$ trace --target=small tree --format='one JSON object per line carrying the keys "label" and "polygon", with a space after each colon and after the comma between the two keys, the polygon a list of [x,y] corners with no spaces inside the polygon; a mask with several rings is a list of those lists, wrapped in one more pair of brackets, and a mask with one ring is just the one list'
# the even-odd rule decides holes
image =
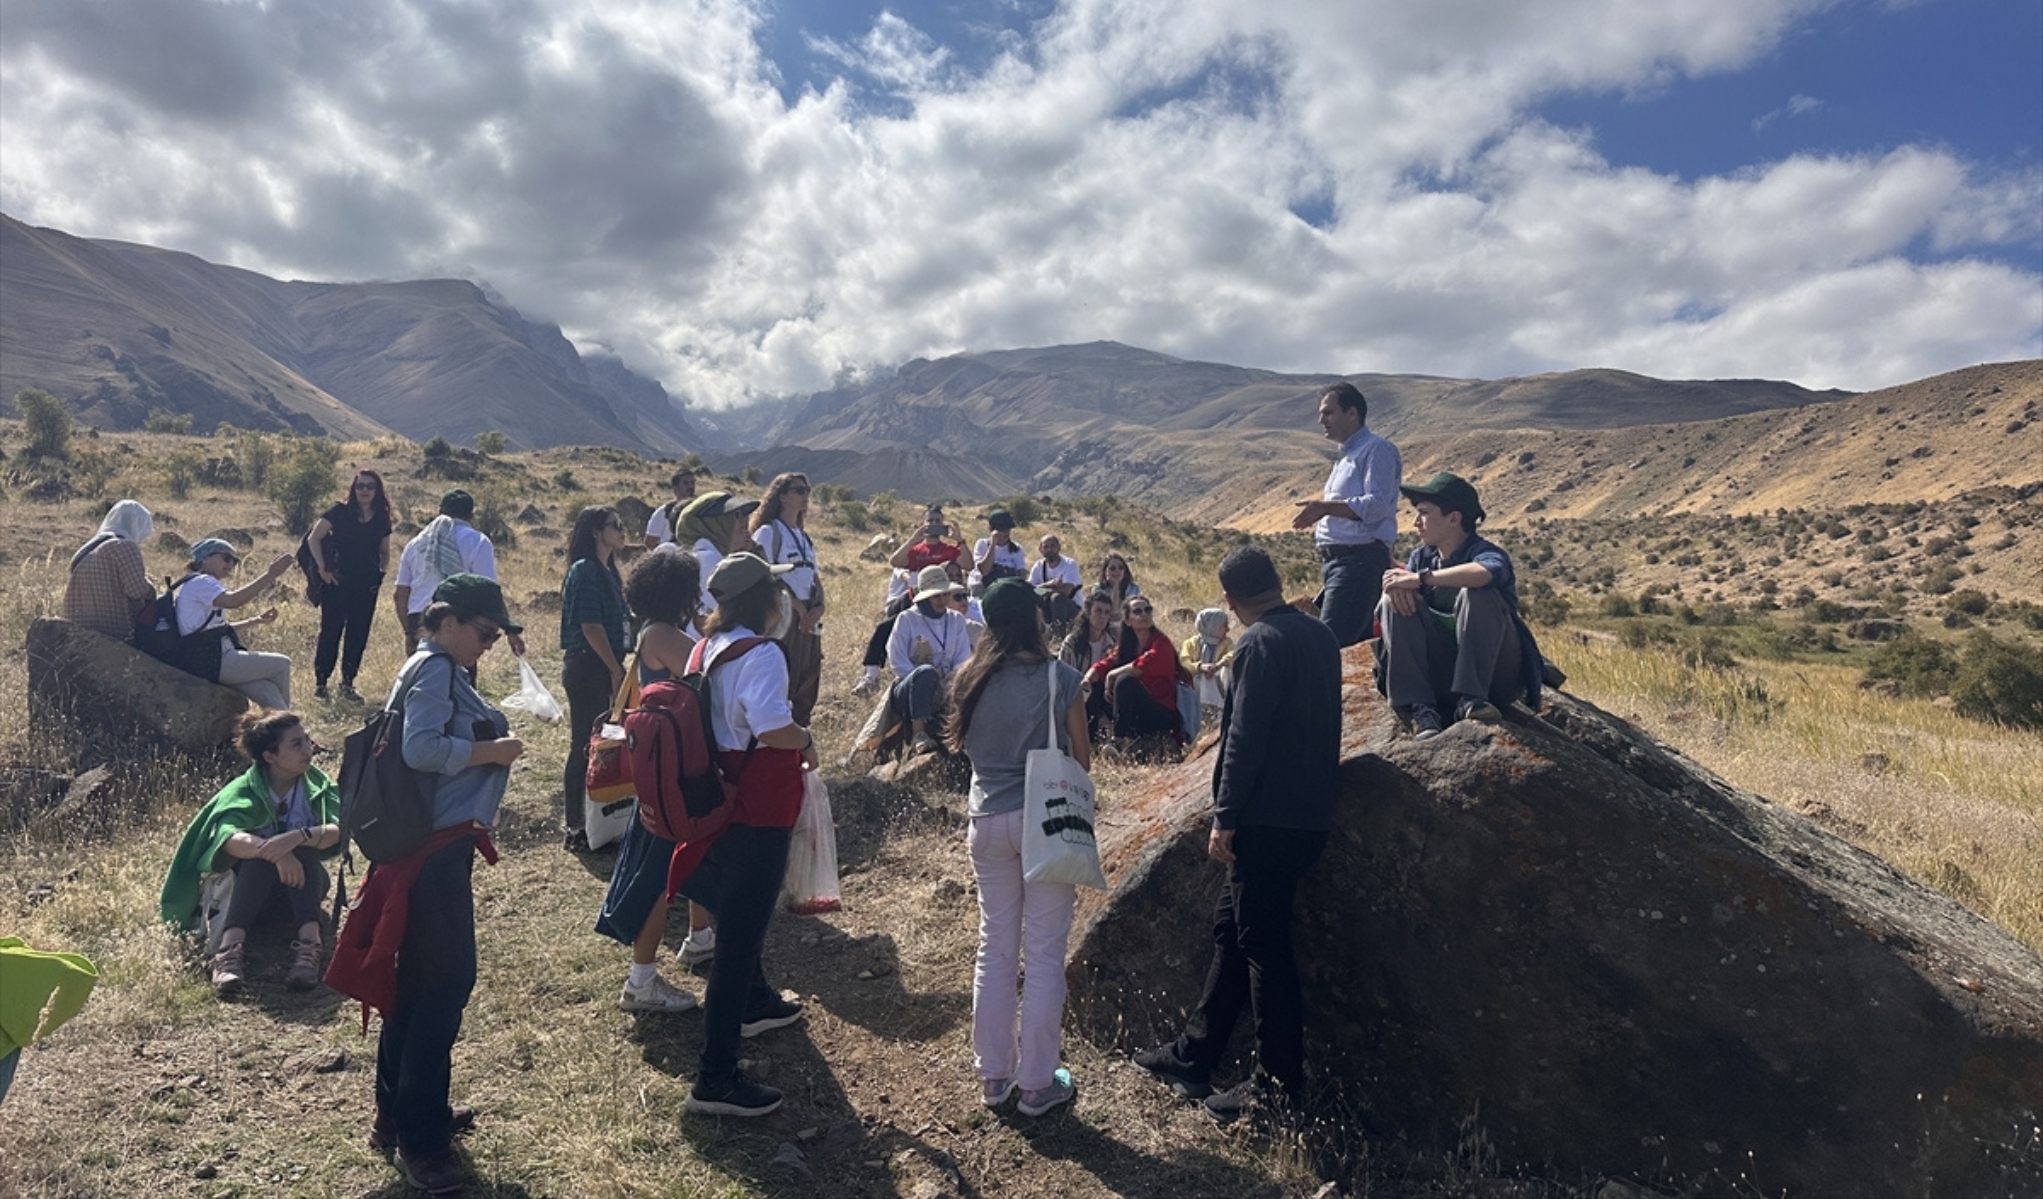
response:
{"label": "small tree", "polygon": [[478,451],[487,457],[499,456],[508,450],[510,443],[507,435],[497,430],[492,429],[477,433],[473,440]]}
{"label": "small tree", "polygon": [[745,467],[742,476],[742,481],[749,485],[757,485],[761,482],[762,474],[761,467],[755,463]]}
{"label": "small tree", "polygon": [[260,491],[266,488],[269,475],[275,463],[277,451],[275,441],[259,432],[250,431],[237,437],[235,454],[239,467],[243,486]]}
{"label": "small tree", "polygon": [[146,432],[157,433],[187,435],[191,433],[193,425],[193,417],[187,413],[177,413],[163,407],[154,407],[148,412],[143,427]]}
{"label": "small tree", "polygon": [[72,428],[71,416],[60,401],[45,391],[30,388],[16,394],[15,403],[21,414],[29,441],[28,453],[33,456],[61,459],[67,458]]}
{"label": "small tree", "polygon": [[197,449],[189,446],[183,446],[166,455],[160,460],[167,489],[173,498],[182,500],[188,497],[192,485],[199,477],[205,466],[205,461]]}
{"label": "small tree", "polygon": [[321,507],[330,499],[335,485],[335,469],[341,456],[339,444],[324,438],[308,438],[297,441],[269,472],[265,492],[280,510],[288,530],[294,536],[301,536],[308,531]]}

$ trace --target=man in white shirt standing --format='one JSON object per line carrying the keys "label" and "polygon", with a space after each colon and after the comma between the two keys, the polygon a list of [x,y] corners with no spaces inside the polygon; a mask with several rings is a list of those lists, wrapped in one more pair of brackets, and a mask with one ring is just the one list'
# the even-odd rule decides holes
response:
{"label": "man in white shirt standing", "polygon": [[1322,620],[1333,630],[1341,647],[1369,639],[1383,576],[1390,564],[1390,548],[1396,537],[1396,513],[1402,476],[1401,457],[1394,444],[1366,429],[1367,400],[1355,386],[1343,381],[1324,388],[1318,406],[1318,421],[1326,437],[1341,446],[1320,500],[1300,502],[1292,524],[1295,529],[1314,528],[1315,546],[1322,564],[1322,588],[1317,602]]}
{"label": "man in white shirt standing", "polygon": [[[401,553],[392,601],[400,620],[408,655],[416,649],[422,615],[439,583],[457,573],[471,573],[497,581],[497,569],[492,541],[471,525],[475,504],[472,496],[461,488],[444,493],[437,517],[409,542]],[[513,652],[522,657],[525,651],[521,635],[505,632]]]}
{"label": "man in white shirt standing", "polygon": [[[681,514],[697,496],[697,477],[692,470],[684,467],[675,471],[670,480],[673,500],[653,511],[648,519],[643,540],[644,548],[650,552],[665,543],[678,543],[677,529]],[[704,564],[701,576],[706,579],[713,568],[711,564]]]}

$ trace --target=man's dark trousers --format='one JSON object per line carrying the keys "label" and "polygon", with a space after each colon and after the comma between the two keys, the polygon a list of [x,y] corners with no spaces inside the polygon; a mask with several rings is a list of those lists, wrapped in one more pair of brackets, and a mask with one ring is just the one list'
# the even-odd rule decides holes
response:
{"label": "man's dark trousers", "polygon": [[1380,542],[1371,542],[1342,553],[1322,556],[1322,587],[1319,602],[1321,620],[1332,629],[1340,646],[1346,647],[1368,639],[1371,635],[1383,577],[1390,565],[1389,548]]}
{"label": "man's dark trousers", "polygon": [[1298,883],[1327,845],[1328,832],[1245,825],[1235,829],[1232,846],[1235,855],[1215,911],[1213,955],[1203,996],[1175,1050],[1180,1059],[1211,1072],[1217,1065],[1245,1006],[1252,1012],[1259,1064],[1289,1095],[1298,1096],[1303,1084],[1302,997],[1293,945],[1292,916]]}

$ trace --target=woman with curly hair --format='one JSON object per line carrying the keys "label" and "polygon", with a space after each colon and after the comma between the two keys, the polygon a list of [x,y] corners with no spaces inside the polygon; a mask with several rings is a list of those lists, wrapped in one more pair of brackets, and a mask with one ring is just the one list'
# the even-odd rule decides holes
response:
{"label": "woman with curly hair", "polygon": [[218,996],[232,995],[243,984],[247,932],[272,898],[280,894],[288,900],[296,932],[286,986],[306,990],[319,982],[322,951],[320,909],[329,881],[321,861],[338,851],[339,794],[335,784],[311,762],[317,747],[297,711],[261,710],[243,717],[237,741],[251,768],[221,790],[194,817],[184,833],[163,886],[159,910],[164,920],[180,927],[190,927],[199,911],[202,875],[231,869],[234,881],[210,978]]}
{"label": "woman with curly hair", "polygon": [[793,593],[796,619],[783,636],[790,679],[790,700],[796,724],[808,726],[819,694],[822,665],[822,638],[820,626],[826,604],[814,545],[804,527],[812,487],[806,476],[792,471],[774,477],[749,523],[752,540],[770,565],[788,564],[794,567],[781,581]]}
{"label": "woman with curly hair", "polygon": [[628,613],[622,579],[614,556],[628,540],[624,522],[615,509],[602,506],[584,507],[572,528],[567,549],[568,569],[563,585],[559,638],[563,653],[562,681],[570,707],[569,748],[563,774],[567,848],[586,849],[586,781],[588,742],[598,720],[608,711],[624,677],[622,662],[627,653],[626,624]]}
{"label": "woman with curly hair", "polygon": [[366,649],[378,595],[388,567],[394,515],[380,474],[364,468],[355,474],[347,493],[316,521],[305,539],[323,586],[320,591],[321,627],[315,655],[315,697],[328,699],[328,681],[338,660],[341,676],[340,697],[355,704],[363,701],[353,685]]}

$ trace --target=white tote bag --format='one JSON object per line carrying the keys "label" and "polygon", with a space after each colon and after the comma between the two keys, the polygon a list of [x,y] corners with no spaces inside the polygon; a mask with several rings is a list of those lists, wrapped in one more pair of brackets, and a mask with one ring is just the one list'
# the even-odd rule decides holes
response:
{"label": "white tote bag", "polygon": [[1061,715],[1056,702],[1056,660],[1047,663],[1048,699],[1048,748],[1029,750],[1026,762],[1022,857],[1025,879],[1032,882],[1073,884],[1103,889],[1107,886],[1100,860],[1094,830],[1095,798],[1093,783],[1080,764],[1057,748],[1056,729]]}

